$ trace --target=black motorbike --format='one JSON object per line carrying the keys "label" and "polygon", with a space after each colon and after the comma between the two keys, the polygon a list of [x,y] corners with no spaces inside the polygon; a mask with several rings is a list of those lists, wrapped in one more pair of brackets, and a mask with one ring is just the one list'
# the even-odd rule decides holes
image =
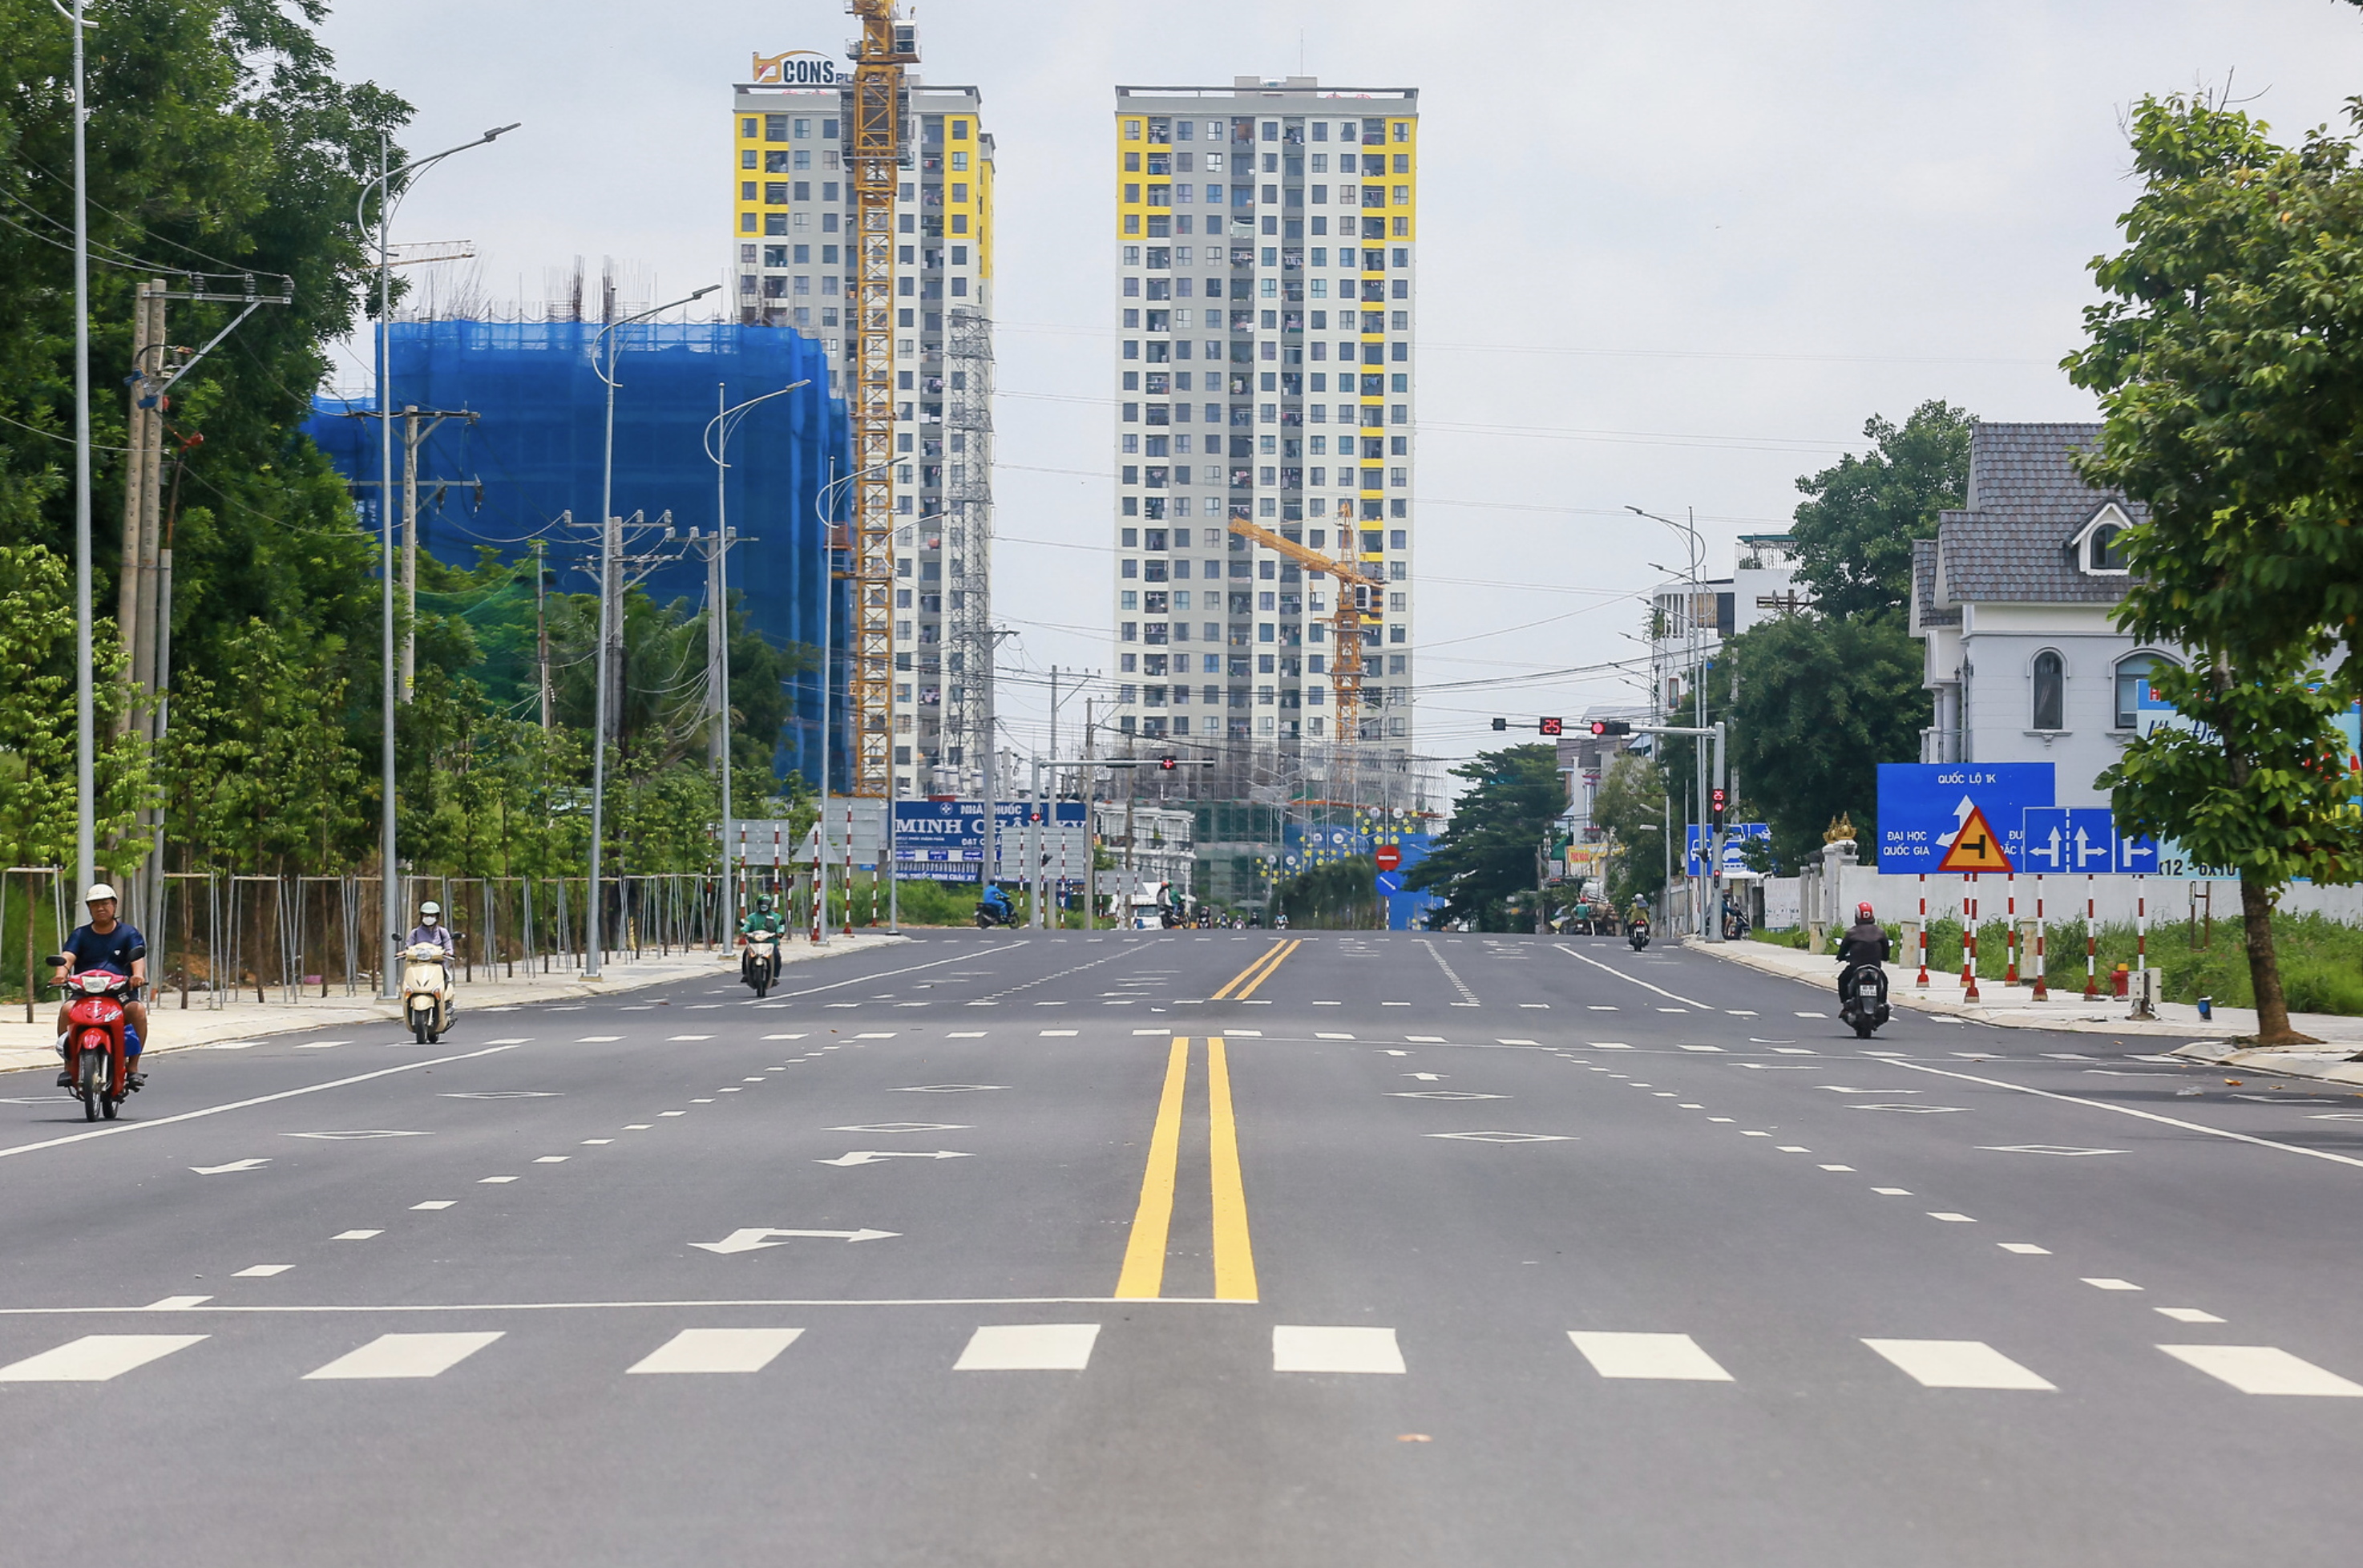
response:
{"label": "black motorbike", "polygon": [[981,900],[975,906],[975,918],[978,929],[989,929],[994,927],[1015,927],[1016,920],[1015,906],[1001,905]]}
{"label": "black motorbike", "polygon": [[1861,1039],[1868,1039],[1890,1018],[1888,978],[1882,964],[1866,961],[1850,964],[1840,978],[1840,1018]]}
{"label": "black motorbike", "polygon": [[1638,952],[1646,949],[1650,940],[1651,927],[1645,920],[1627,923],[1627,939],[1632,951]]}

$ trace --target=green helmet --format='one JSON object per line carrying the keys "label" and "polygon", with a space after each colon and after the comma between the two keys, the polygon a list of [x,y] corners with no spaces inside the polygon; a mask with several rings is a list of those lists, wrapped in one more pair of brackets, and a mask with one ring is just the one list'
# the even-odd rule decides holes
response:
{"label": "green helmet", "polygon": [[756,901],[756,908],[759,913],[769,913],[771,908],[771,899],[767,895],[760,895]]}

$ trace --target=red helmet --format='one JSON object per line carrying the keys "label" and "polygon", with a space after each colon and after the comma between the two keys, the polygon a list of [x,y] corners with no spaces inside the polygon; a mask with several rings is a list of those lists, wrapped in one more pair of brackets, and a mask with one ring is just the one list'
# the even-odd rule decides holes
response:
{"label": "red helmet", "polygon": [[1863,923],[1872,923],[1876,919],[1872,905],[1867,902],[1858,904],[1857,914],[1858,921]]}

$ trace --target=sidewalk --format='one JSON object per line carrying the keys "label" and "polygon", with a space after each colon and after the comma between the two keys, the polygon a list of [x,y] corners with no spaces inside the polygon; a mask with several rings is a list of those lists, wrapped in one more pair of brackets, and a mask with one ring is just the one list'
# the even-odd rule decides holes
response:
{"label": "sidewalk", "polygon": [[[192,993],[188,1009],[181,1010],[177,992],[151,998],[151,1052],[165,1052],[294,1031],[315,1033],[400,1021],[398,1005],[366,995],[308,997],[293,1004],[273,1000],[257,1004],[249,991],[244,1000],[228,1000],[218,1009],[207,1008],[204,995]],[[587,982],[572,970],[509,979],[479,978],[458,986],[459,1022],[463,1028],[476,1012],[514,1006],[603,995],[702,977],[735,982],[737,959],[731,951],[690,950],[661,957],[647,953],[638,962],[611,955],[599,980]],[[0,1072],[38,1068],[54,1072],[56,1000],[47,996],[36,1004],[36,1023],[25,1024],[21,1005],[12,1006],[0,1024]],[[908,938],[865,931],[852,937],[836,936],[824,947],[798,940],[782,945],[781,957],[785,966],[904,943]]]}
{"label": "sidewalk", "polygon": [[[1964,1001],[1959,974],[1931,972],[1927,988],[1917,986],[1917,964],[1889,963],[1890,1003],[2002,1027],[2175,1038],[2192,1042],[2177,1052],[2207,1061],[2363,1083],[2363,1065],[2352,1065],[2353,1078],[2307,1069],[2313,1064],[2350,1068],[2348,1059],[2363,1052],[2363,1018],[2338,1015],[2291,1014],[2291,1028],[2326,1042],[2326,1047],[2243,1051],[2228,1043],[2230,1037],[2253,1036],[2258,1026],[2255,1010],[2215,1006],[2212,1021],[2202,1021],[2193,1004],[2160,1003],[2158,1020],[2133,1020],[2126,1002],[2111,997],[2091,1002],[2083,999],[2081,968],[2053,984],[2049,1001],[2036,1002],[2029,986],[1980,980],[1980,1002]],[[1808,982],[1834,997],[1838,966],[1834,958],[1753,941],[1710,944],[1685,938],[1684,946],[1758,970]]]}

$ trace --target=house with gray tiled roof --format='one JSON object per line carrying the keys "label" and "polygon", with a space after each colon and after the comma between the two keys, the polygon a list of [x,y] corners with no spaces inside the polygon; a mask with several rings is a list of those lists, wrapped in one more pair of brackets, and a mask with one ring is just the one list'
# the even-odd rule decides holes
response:
{"label": "house with gray tiled roof", "polygon": [[2071,453],[2098,440],[2101,427],[2091,423],[1980,424],[1972,431],[1969,481],[1964,508],[1940,513],[1936,539],[1914,540],[1911,631],[1925,643],[1925,685],[1933,695],[1932,724],[1923,731],[1923,762],[2054,762],[2059,805],[2104,804],[2092,782],[2134,736],[2170,716],[2149,696],[2146,675],[2158,662],[2180,662],[2178,650],[2142,643],[2115,628],[2113,615],[2130,583],[2116,535],[2147,516],[2140,503],[2089,486],[2073,470]]}

